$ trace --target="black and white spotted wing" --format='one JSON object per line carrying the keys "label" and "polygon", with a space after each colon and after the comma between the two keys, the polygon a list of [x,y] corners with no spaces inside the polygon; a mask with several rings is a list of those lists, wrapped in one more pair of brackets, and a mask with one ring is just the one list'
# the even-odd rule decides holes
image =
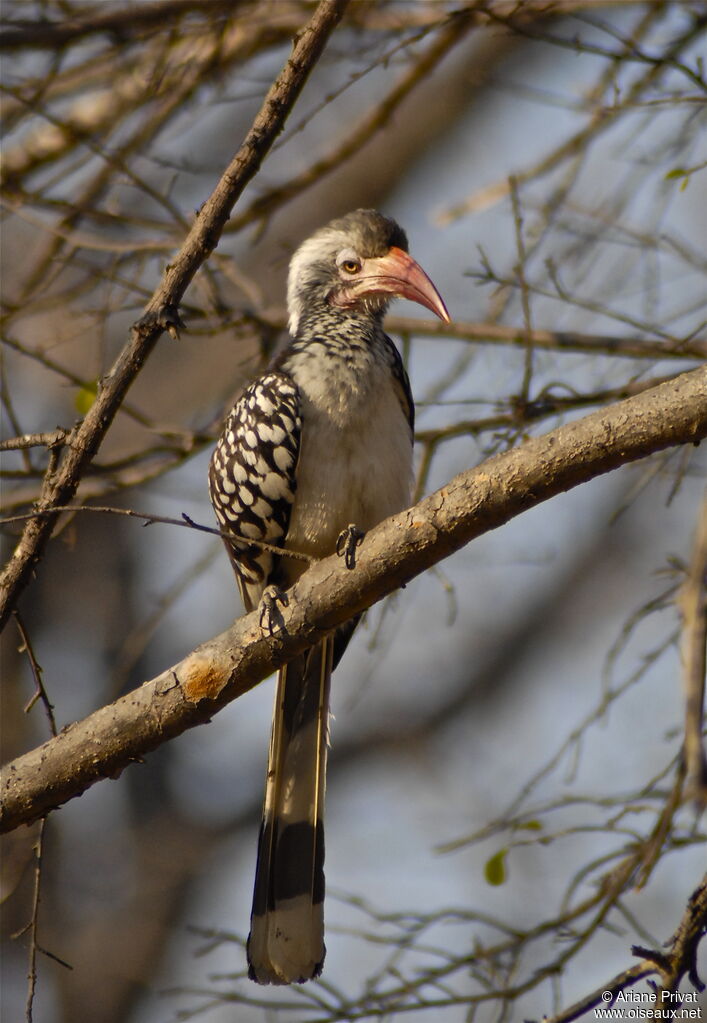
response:
{"label": "black and white spotted wing", "polygon": [[[271,372],[258,379],[245,390],[232,409],[226,421],[222,435],[211,459],[209,474],[210,495],[221,529],[241,538],[250,538],[280,545],[286,535],[296,488],[296,469],[300,448],[301,426],[300,399],[298,388],[287,374]],[[246,610],[250,611],[257,605],[264,587],[274,580],[277,556],[239,540],[226,543],[236,574]]]}

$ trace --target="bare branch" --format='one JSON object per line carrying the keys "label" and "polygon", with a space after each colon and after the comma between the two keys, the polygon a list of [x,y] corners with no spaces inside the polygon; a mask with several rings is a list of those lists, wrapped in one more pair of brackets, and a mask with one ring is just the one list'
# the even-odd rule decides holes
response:
{"label": "bare branch", "polygon": [[450,20],[430,46],[392,88],[371,113],[367,113],[348,135],[342,144],[285,183],[263,193],[231,222],[228,230],[238,230],[271,214],[282,204],[300,194],[337,168],[363,148],[367,142],[387,125],[397,109],[415,87],[425,81],[427,76],[478,21],[473,6],[466,10],[461,10]]}
{"label": "bare branch", "polygon": [[696,531],[693,554],[688,569],[687,577],[678,600],[683,620],[683,633],[682,644],[685,698],[685,727],[684,750],[686,773],[686,795],[703,808],[707,803],[707,763],[702,738],[705,686],[707,626],[707,496],[703,502]]}
{"label": "bare branch", "polygon": [[8,439],[4,441],[0,441],[0,450],[18,450],[42,446],[50,449],[61,445],[65,442],[69,432],[61,427],[56,430],[51,432],[28,434]]}
{"label": "bare branch", "polygon": [[38,835],[34,847],[35,862],[34,867],[34,882],[32,904],[32,914],[28,927],[30,938],[29,946],[28,983],[25,1011],[26,1023],[32,1023],[37,980],[37,964],[39,909],[41,896],[43,851],[46,825],[46,816],[40,820]]}
{"label": "bare branch", "polygon": [[707,359],[707,338],[675,339],[660,341],[647,338],[613,335],[592,334],[570,331],[531,330],[492,323],[476,323],[464,321],[455,321],[450,324],[424,321],[413,317],[389,316],[386,322],[387,329],[394,333],[420,336],[449,337],[479,343],[510,345],[524,347],[529,341],[534,347],[563,352],[583,352],[609,355],[623,358],[668,359]]}
{"label": "bare branch", "polygon": [[[349,0],[320,0],[315,12],[296,40],[291,56],[270,90],[246,138],[196,219],[173,263],[167,266],[162,281],[146,306],[144,316],[133,326],[130,338],[102,383],[95,401],[66,451],[57,471],[51,479],[46,479],[38,505],[41,511],[69,503],[75,494],[84,470],[95,455],[124,397],[165,329],[175,334],[179,321],[177,309],[186,290],[200,266],[216,246],[233,207],[246,185],[256,173],[284,123],[331,33],[342,17]],[[58,512],[29,522],[15,551],[0,580],[0,628],[4,625],[18,595],[28,583],[50,537]]]}
{"label": "bare branch", "polygon": [[[184,0],[162,0],[162,2],[144,3],[137,7],[101,11],[99,5],[85,17],[72,20],[68,17],[60,22],[42,21],[23,22],[6,22],[6,28],[0,32],[0,49],[6,51],[28,48],[61,48],[95,33],[104,33],[136,36],[149,28],[162,27],[166,21],[174,17],[203,12],[204,6],[201,0],[189,3]],[[209,16],[218,9],[232,13],[234,6],[245,4],[247,0],[209,0]]]}
{"label": "bare branch", "polygon": [[[26,929],[29,933],[29,956],[27,980],[28,984],[25,1011],[26,1023],[32,1023],[37,980],[37,965],[39,914],[41,895],[44,842],[46,826],[46,817],[42,817],[34,845],[34,879],[31,917]],[[19,613],[15,610],[14,615],[23,646],[29,660],[32,674],[35,684],[35,692],[25,708],[28,713],[39,699],[44,706],[52,736],[56,737],[57,731],[53,709],[44,684],[41,667],[38,662],[27,631]]]}
{"label": "bare branch", "polygon": [[[632,947],[633,954],[641,957],[641,961],[616,975],[576,1003],[555,1015],[543,1018],[543,1023],[569,1023],[582,1017],[592,1009],[602,1004],[607,1007],[615,1002],[618,996],[643,978],[658,975],[663,985],[650,1000],[651,1006],[667,1015],[669,1008],[677,1008],[680,1002],[671,999],[681,979],[688,974],[694,987],[701,991],[705,988],[696,973],[696,958],[697,948],[707,926],[707,874],[690,897],[678,929],[669,943],[671,947],[671,952],[656,951],[637,946]],[[646,1011],[650,1014],[650,1006],[646,1004]]]}
{"label": "bare branch", "polygon": [[100,778],[112,776],[171,737],[208,720],[214,712],[261,681],[269,673],[339,625],[483,533],[500,526],[523,511],[581,483],[671,445],[696,443],[707,435],[707,367],[702,367],[642,394],[580,419],[495,457],[454,478],[449,484],[408,510],[385,521],[369,533],[352,572],[335,555],[309,568],[292,590],[292,598],[282,612],[282,633],[265,637],[258,628],[258,611],[237,620],[230,629],[199,647],[178,664],[126,696],[63,731],[56,739],[10,764],[3,773],[2,788],[5,795],[1,825],[5,831],[31,821],[84,790]]}
{"label": "bare branch", "polygon": [[35,692],[25,708],[25,712],[29,712],[39,699],[45,709],[52,735],[57,736],[56,720],[53,713],[54,709],[44,685],[41,667],[38,662],[28,634],[20,614],[15,609],[14,614],[19,633],[22,641],[22,648],[27,655],[35,685]]}
{"label": "bare branch", "polygon": [[31,520],[55,513],[68,513],[89,512],[122,516],[140,519],[145,527],[154,524],[165,524],[212,534],[228,541],[241,541],[245,544],[279,555],[286,553],[289,558],[311,563],[315,560],[312,556],[295,550],[274,545],[267,542],[198,523],[183,513],[181,519],[140,512],[136,510],[104,506],[82,505],[54,506],[50,511],[34,511],[0,518],[0,525],[4,525]]}
{"label": "bare branch", "polygon": [[[669,943],[672,949],[665,954],[662,972],[663,987],[656,993],[657,1002],[664,1004],[667,996],[675,993],[683,977],[687,976],[692,985],[699,991],[703,991],[706,986],[697,973],[697,950],[700,942],[707,932],[707,874],[691,896],[685,913],[675,933]],[[675,1004],[672,999],[667,998],[669,1006]]]}
{"label": "bare branch", "polygon": [[[620,101],[609,107],[603,105],[597,108],[584,127],[533,165],[515,174],[518,184],[524,184],[549,173],[566,161],[580,154],[588,141],[607,131],[622,113],[632,107],[646,89],[655,83],[669,67],[674,67],[678,56],[683,49],[702,34],[707,23],[707,17],[703,14],[695,18],[686,31],[669,45],[659,60],[649,62],[648,70],[627,89]],[[510,191],[509,179],[505,176],[501,180],[476,191],[465,199],[448,207],[440,213],[438,219],[441,224],[447,224],[459,218],[490,207],[508,196]],[[491,8],[488,15],[507,24],[512,20],[514,30],[539,38],[543,38],[524,22],[522,28],[517,19],[496,12]],[[611,60],[634,59],[641,61],[641,57],[632,57],[632,47],[629,42],[626,54],[603,54]],[[575,40],[571,42],[564,40],[564,44],[571,45],[575,51],[581,51],[583,45]],[[700,88],[705,86],[700,78]],[[680,65],[683,71],[686,65]]]}
{"label": "bare branch", "polygon": [[469,420],[460,420],[448,426],[433,429],[416,431],[416,440],[425,445],[434,446],[461,436],[476,435],[486,432],[516,431],[520,428],[524,429],[546,418],[592,406],[599,406],[639,394],[651,388],[675,378],[678,374],[669,376],[629,382],[624,386],[583,394],[557,394],[552,390],[540,393],[532,400],[526,401],[520,396],[510,396],[506,412],[499,410],[496,414]]}

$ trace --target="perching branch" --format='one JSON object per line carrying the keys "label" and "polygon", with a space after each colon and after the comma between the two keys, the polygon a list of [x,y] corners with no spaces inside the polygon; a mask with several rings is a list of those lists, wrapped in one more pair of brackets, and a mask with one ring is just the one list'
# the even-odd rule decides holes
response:
{"label": "perching branch", "polygon": [[410,509],[385,521],[369,533],[350,572],[335,555],[308,568],[291,592],[289,604],[282,609],[282,630],[272,637],[260,633],[257,611],[238,619],[228,630],[200,646],[181,662],[110,705],[65,729],[58,737],[9,764],[2,774],[3,806],[0,827],[6,831],[33,820],[81,792],[101,778],[112,777],[174,735],[209,720],[213,713],[258,683],[271,672],[355,614],[379,600],[474,539],[543,501],[614,469],[674,445],[696,443],[707,436],[707,367],[701,367],[637,396],[603,409],[490,459],[463,474]]}
{"label": "perching branch", "polygon": [[[149,301],[141,318],[132,328],[129,339],[110,370],[101,382],[95,401],[83,421],[68,441],[56,471],[46,477],[37,506],[38,510],[46,511],[71,502],[76,492],[83,472],[95,455],[124,397],[166,328],[175,336],[179,324],[178,307],[186,290],[200,267],[217,244],[235,203],[249,181],[253,178],[280,131],[331,33],[343,15],[349,0],[320,0],[313,16],[297,38],[291,56],[270,89],[244,141],[194,222],[174,261],[166,267],[162,280]],[[4,626],[17,598],[30,579],[50,538],[58,512],[30,520],[0,580],[0,629]]]}

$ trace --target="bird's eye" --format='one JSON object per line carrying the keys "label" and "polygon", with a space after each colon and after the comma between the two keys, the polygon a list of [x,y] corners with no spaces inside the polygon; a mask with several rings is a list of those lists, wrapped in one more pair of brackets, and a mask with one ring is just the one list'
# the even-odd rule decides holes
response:
{"label": "bird's eye", "polygon": [[361,264],[360,260],[353,258],[347,258],[341,261],[340,268],[346,273],[352,275],[358,273],[361,268]]}

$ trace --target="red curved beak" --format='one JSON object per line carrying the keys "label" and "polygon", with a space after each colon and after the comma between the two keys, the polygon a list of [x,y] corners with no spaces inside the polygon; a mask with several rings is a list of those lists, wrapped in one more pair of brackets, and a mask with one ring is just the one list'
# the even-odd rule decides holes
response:
{"label": "red curved beak", "polygon": [[445,322],[450,323],[450,317],[444,302],[432,281],[414,259],[400,248],[392,247],[383,257],[373,257],[365,260],[362,275],[352,288],[358,295],[386,293],[411,300],[427,308]]}

